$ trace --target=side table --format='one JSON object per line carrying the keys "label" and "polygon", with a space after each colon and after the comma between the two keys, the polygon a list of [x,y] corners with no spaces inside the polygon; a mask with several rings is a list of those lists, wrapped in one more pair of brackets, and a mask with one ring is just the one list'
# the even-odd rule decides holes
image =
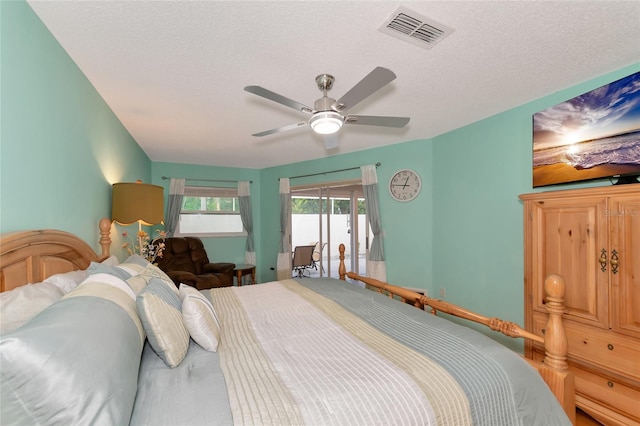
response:
{"label": "side table", "polygon": [[234,269],[234,273],[236,277],[237,282],[237,286],[242,286],[242,281],[243,275],[251,274],[251,280],[250,284],[256,284],[255,280],[256,266],[249,264],[239,264],[241,265],[236,265]]}

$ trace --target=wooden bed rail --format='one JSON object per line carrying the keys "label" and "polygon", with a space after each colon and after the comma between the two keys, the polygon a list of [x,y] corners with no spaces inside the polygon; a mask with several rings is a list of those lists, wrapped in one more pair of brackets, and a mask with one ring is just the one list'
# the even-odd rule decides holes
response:
{"label": "wooden bed rail", "polygon": [[540,343],[544,344],[544,338],[529,332],[520,327],[518,324],[493,317],[487,317],[476,313],[451,303],[425,296],[408,289],[388,284],[372,278],[360,276],[349,271],[346,275],[350,278],[360,281],[370,286],[377,288],[377,292],[386,294],[390,297],[397,296],[417,307],[428,306],[431,308],[431,313],[435,315],[438,311],[475,322],[486,326],[493,330],[511,337],[518,337],[527,338]]}
{"label": "wooden bed rail", "polygon": [[525,338],[545,345],[546,354],[545,363],[549,367],[565,371],[568,367],[566,358],[567,348],[567,340],[562,321],[562,314],[565,310],[563,302],[564,298],[565,286],[564,280],[558,275],[550,275],[545,281],[545,289],[547,293],[546,306],[549,314],[549,318],[544,337],[528,332],[515,323],[497,318],[484,316],[451,303],[425,296],[408,289],[392,285],[369,277],[365,277],[349,272],[345,275],[352,279],[357,280],[376,288],[378,292],[386,294],[391,298],[398,296],[404,301],[409,302],[415,306],[429,306],[433,315],[439,311],[451,315],[469,320],[486,326],[493,330],[513,338]]}

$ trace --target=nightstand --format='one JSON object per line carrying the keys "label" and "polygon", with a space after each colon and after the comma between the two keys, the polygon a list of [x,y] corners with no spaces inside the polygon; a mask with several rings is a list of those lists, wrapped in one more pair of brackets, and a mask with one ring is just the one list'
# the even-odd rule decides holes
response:
{"label": "nightstand", "polygon": [[256,265],[246,264],[235,265],[234,271],[235,277],[236,275],[237,286],[242,286],[243,282],[242,277],[250,273],[251,279],[250,284],[256,284],[255,277],[256,269]]}

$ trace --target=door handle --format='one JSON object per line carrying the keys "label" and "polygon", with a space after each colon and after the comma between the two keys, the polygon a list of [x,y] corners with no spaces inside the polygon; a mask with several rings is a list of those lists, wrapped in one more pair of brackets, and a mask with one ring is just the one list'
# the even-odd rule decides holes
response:
{"label": "door handle", "polygon": [[601,251],[600,257],[598,260],[601,266],[601,270],[602,272],[606,272],[607,260],[607,253],[605,249],[603,248]]}
{"label": "door handle", "polygon": [[611,261],[610,261],[612,268],[612,272],[613,274],[617,274],[618,273],[619,261],[618,253],[616,250],[612,250]]}

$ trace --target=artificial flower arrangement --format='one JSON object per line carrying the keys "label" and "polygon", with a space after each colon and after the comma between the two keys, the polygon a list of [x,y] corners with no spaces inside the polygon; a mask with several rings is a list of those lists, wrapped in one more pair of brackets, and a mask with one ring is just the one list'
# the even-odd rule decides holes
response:
{"label": "artificial flower arrangement", "polygon": [[165,246],[166,231],[162,230],[158,230],[154,231],[159,235],[152,239],[147,232],[141,230],[137,232],[137,243],[130,237],[126,231],[121,234],[125,240],[121,247],[126,250],[129,255],[137,254],[146,259],[151,263],[155,263],[156,259],[162,256]]}

